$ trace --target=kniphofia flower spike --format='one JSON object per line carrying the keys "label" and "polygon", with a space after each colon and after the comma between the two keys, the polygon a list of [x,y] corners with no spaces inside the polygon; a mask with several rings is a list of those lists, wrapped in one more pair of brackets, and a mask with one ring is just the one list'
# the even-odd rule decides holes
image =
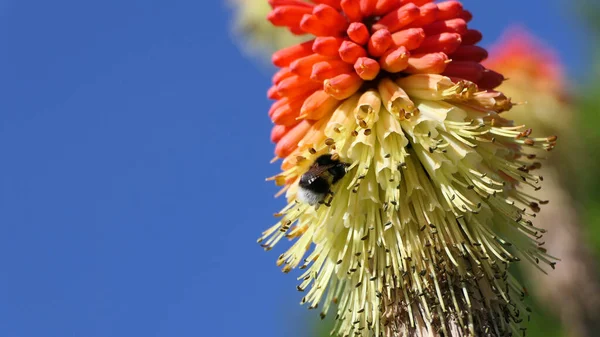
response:
{"label": "kniphofia flower spike", "polygon": [[[543,202],[527,191],[539,189],[541,178],[532,172],[541,165],[535,159],[538,152],[551,150],[557,137],[531,138],[531,130],[503,118],[501,113],[513,107],[511,101],[495,89],[505,78],[481,65],[488,52],[476,45],[482,34],[467,27],[472,15],[457,1],[434,2],[425,0],[270,0],[273,9],[268,18],[274,25],[284,27],[296,34],[311,34],[315,39],[275,52],[273,62],[279,69],[267,94],[276,101],[268,113],[275,124],[272,134],[276,156],[282,159],[282,172],[273,178],[287,196],[288,205],[278,213],[279,221],[258,240],[268,251],[284,237],[296,241],[276,262],[285,272],[302,268],[297,289],[306,293],[301,301],[321,310],[322,318],[337,304],[335,333],[344,336],[502,336],[520,333],[520,324],[528,310],[521,301],[525,291],[508,272],[509,265],[519,260],[555,265],[539,241],[543,231],[531,222]],[[318,156],[329,153],[348,165],[346,176],[332,186],[333,198],[319,208],[297,201],[298,181]]]}

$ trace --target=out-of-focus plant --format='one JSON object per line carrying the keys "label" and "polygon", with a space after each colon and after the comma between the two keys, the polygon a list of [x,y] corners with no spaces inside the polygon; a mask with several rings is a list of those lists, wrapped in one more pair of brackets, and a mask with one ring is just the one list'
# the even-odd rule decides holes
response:
{"label": "out-of-focus plant", "polygon": [[[532,128],[534,134],[552,133],[560,135],[562,145],[549,154],[544,162],[560,172],[563,177],[573,173],[576,166],[574,162],[561,162],[559,166],[555,161],[559,161],[570,154],[578,146],[575,129],[576,115],[570,91],[570,85],[556,51],[528,32],[524,27],[515,26],[506,30],[502,37],[490,48],[490,58],[483,63],[489,67],[503,72],[507,78],[500,88],[518,105],[503,115],[510,119],[516,119],[520,122]],[[574,185],[568,184],[569,188]]]}
{"label": "out-of-focus plant", "polygon": [[233,32],[236,36],[236,40],[245,50],[251,54],[259,54],[263,57],[269,57],[273,51],[286,47],[305,40],[302,36],[296,35],[287,30],[281,29],[277,29],[270,24],[266,18],[271,9],[268,0],[227,0],[234,12],[233,21]]}
{"label": "out-of-focus plant", "polygon": [[584,18],[584,22],[588,25],[592,32],[600,33],[600,3],[596,0],[578,0],[580,1],[570,3],[579,11],[583,18]]}
{"label": "out-of-focus plant", "polygon": [[522,28],[512,28],[491,49],[492,58],[486,62],[486,66],[501,72],[509,78],[499,89],[522,103],[504,114],[509,118],[518,117],[535,130],[555,133],[561,136],[561,144],[556,151],[550,154],[541,172],[547,182],[540,194],[551,200],[553,205],[538,215],[538,219],[549,232],[545,237],[545,242],[555,250],[562,260],[549,278],[533,268],[525,268],[532,285],[530,289],[544,306],[561,318],[567,336],[576,337],[595,337],[600,328],[597,321],[600,314],[600,288],[596,272],[596,265],[584,233],[583,219],[573,198],[573,175],[581,166],[574,153],[579,153],[581,137],[575,131],[577,111],[568,93],[568,85],[563,75],[562,67],[554,51],[542,43]]}
{"label": "out-of-focus plant", "polygon": [[[586,220],[589,225],[589,236],[594,242],[596,251],[600,256],[600,176],[597,171],[600,166],[600,133],[598,129],[600,125],[600,83],[600,45],[592,43],[590,47],[593,54],[594,64],[589,67],[589,75],[586,79],[587,85],[580,90],[581,94],[580,109],[581,113],[578,125],[580,139],[583,145],[583,150],[580,154],[581,160],[581,170],[577,177],[579,178],[583,200],[583,208],[585,212]],[[586,0],[572,4],[579,9],[591,35],[590,41],[598,41],[600,37],[600,4],[595,0]]]}

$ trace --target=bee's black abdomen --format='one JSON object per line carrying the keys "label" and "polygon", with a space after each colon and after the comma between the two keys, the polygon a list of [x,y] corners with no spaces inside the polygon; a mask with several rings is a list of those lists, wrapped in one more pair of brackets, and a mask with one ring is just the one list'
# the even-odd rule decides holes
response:
{"label": "bee's black abdomen", "polygon": [[299,186],[306,189],[319,194],[324,194],[329,191],[330,185],[326,179],[322,177],[318,176],[317,177],[309,175],[303,175],[299,182]]}

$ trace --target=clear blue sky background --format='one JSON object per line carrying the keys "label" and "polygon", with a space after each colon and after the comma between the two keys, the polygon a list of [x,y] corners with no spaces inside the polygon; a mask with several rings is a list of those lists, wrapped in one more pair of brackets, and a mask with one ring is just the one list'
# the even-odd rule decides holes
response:
{"label": "clear blue sky background", "polygon": [[[220,0],[169,0],[41,1],[13,0],[0,3],[0,337],[68,337],[309,336],[305,309],[297,305],[301,295],[295,291],[295,275],[283,275],[273,263],[281,250],[264,253],[254,241],[262,230],[273,223],[272,215],[284,202],[272,198],[277,189],[263,178],[277,172],[277,165],[268,165],[272,157],[266,96],[270,70],[257,68],[255,60],[246,59],[230,39],[228,10]],[[483,30],[486,44],[498,37],[504,25],[521,22],[558,49],[570,70],[579,76],[585,75],[585,36],[564,2],[534,0],[466,1],[476,18],[470,26]]]}

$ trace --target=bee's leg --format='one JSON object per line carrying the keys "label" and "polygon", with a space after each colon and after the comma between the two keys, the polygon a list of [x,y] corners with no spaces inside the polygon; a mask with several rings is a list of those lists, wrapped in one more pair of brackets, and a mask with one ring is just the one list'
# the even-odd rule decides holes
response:
{"label": "bee's leg", "polygon": [[334,194],[330,189],[327,194],[324,200],[324,204],[328,207],[330,207],[333,199]]}

